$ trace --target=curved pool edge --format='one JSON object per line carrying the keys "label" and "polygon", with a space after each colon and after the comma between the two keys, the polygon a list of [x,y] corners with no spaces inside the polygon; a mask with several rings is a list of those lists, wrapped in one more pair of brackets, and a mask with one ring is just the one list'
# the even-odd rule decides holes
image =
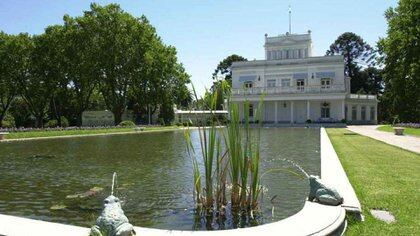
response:
{"label": "curved pool edge", "polygon": [[[265,236],[276,235],[280,232],[286,235],[327,235],[333,232],[341,226],[344,222],[346,213],[345,209],[340,206],[328,206],[306,201],[304,206],[298,213],[280,221],[253,227],[228,230],[212,231],[190,231],[168,230],[139,227],[135,227],[137,235],[158,236],[163,236],[172,235],[177,236],[194,235],[198,236],[209,235],[219,236],[227,233],[231,236],[241,236],[253,233],[259,235],[264,234]],[[60,235],[64,236],[77,235],[89,235],[90,228],[62,224],[30,219],[19,217],[0,214],[0,235],[14,235],[18,236],[29,235],[35,236],[48,235]]]}
{"label": "curved pool edge", "polygon": [[[216,236],[229,234],[231,236],[239,236],[248,235],[252,233],[265,236],[278,235],[280,231],[284,235],[327,235],[339,230],[342,232],[345,228],[346,208],[349,211],[361,212],[361,207],[353,188],[352,187],[324,128],[321,128],[320,134],[321,142],[321,179],[336,187],[343,196],[345,200],[343,206],[329,206],[307,201],[299,212],[285,219],[275,222],[253,227],[228,230],[214,231],[189,231],[169,230],[135,227],[137,235],[159,236],[172,235],[178,236],[193,235],[199,236],[210,235]],[[89,228],[75,226],[30,219],[20,217],[4,215],[0,214],[0,235],[31,235],[35,236],[48,235],[88,235],[90,230]]]}

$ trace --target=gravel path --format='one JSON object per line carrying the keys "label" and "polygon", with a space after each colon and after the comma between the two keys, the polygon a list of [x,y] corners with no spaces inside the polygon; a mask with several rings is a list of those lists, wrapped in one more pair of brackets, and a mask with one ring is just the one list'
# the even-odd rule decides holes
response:
{"label": "gravel path", "polygon": [[376,130],[380,126],[374,125],[363,125],[361,126],[348,126],[348,130],[362,135],[367,136],[380,141],[399,147],[420,154],[420,138],[412,136],[405,135],[401,136],[395,135],[394,133]]}

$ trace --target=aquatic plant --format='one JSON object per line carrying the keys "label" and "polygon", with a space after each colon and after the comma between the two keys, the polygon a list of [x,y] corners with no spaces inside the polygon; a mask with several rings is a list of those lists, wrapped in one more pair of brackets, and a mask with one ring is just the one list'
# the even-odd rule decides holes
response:
{"label": "aquatic plant", "polygon": [[[260,135],[262,103],[261,100],[256,111],[256,115],[253,121],[247,112],[244,112],[244,120],[240,120],[239,104],[228,102],[230,116],[225,128],[220,127],[221,123],[216,115],[213,113],[216,107],[217,91],[211,93],[207,93],[206,99],[198,99],[195,90],[193,89],[196,99],[196,109],[206,109],[210,110],[210,118],[196,116],[196,122],[199,135],[201,155],[203,165],[202,172],[199,164],[198,157],[191,139],[190,129],[186,129],[185,134],[185,138],[187,142],[187,152],[191,158],[193,165],[194,187],[194,199],[199,210],[205,210],[207,218],[210,215],[224,215],[224,212],[228,206],[234,215],[247,214],[253,215],[253,211],[258,210],[258,201],[261,190],[259,171],[260,159]],[[248,111],[250,104],[248,101],[243,104],[243,110]],[[253,129],[251,122],[257,123],[257,129]],[[210,121],[209,126],[204,126],[201,124],[206,124]],[[230,196],[230,202],[226,201]]]}

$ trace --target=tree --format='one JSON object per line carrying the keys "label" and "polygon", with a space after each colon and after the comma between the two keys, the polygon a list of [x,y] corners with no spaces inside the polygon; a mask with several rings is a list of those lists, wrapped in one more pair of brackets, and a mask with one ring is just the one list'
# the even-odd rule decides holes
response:
{"label": "tree", "polygon": [[2,93],[0,95],[2,106],[1,110],[3,114],[0,120],[2,120],[10,105],[14,97],[22,93],[29,84],[26,84],[32,76],[31,71],[32,53],[34,46],[32,38],[26,34],[20,34],[13,36],[5,36],[6,40],[2,47],[0,54],[1,65],[0,80],[2,83],[0,87]]}
{"label": "tree", "polygon": [[398,116],[399,120],[403,122],[420,122],[420,43],[419,39],[420,31],[420,5],[419,1],[413,0],[400,0],[396,8],[390,8],[385,12],[385,16],[388,23],[387,37],[380,40],[379,44],[384,54],[383,58],[384,66],[384,78],[386,86],[384,95],[387,99],[391,117]]}
{"label": "tree", "polygon": [[[104,106],[113,112],[116,124],[120,123],[123,112],[129,106],[144,115],[160,110],[166,121],[171,120],[171,110],[174,104],[187,107],[191,100],[191,94],[188,88],[190,80],[182,64],[178,62],[175,48],[164,44],[157,35],[155,29],[144,16],[137,18],[125,12],[116,3],[105,6],[91,4],[90,10],[78,17],[63,16],[64,25],[48,26],[43,34],[31,36],[24,34],[13,36],[0,32],[0,125],[15,98],[19,98],[12,115],[19,118],[17,123],[27,125],[36,117],[36,126],[42,127],[44,118],[57,119],[60,125],[63,115],[77,125],[82,125],[82,113],[87,109],[104,109]],[[24,107],[25,113],[20,115],[19,107]]]}
{"label": "tree", "polygon": [[131,88],[131,90],[135,104],[137,116],[141,119],[147,121],[149,114],[153,114],[159,107],[160,110],[160,118],[164,119],[166,123],[173,118],[173,105],[187,106],[191,100],[191,96],[187,86],[190,82],[189,76],[186,72],[182,64],[178,63],[177,58],[177,53],[174,47],[164,45],[159,37],[156,36],[155,30],[149,23],[145,17],[142,17],[142,22],[146,28],[143,32],[143,37],[139,37],[144,41],[137,45],[142,47],[143,54],[139,54],[138,58],[142,59],[141,67],[136,71]]}
{"label": "tree", "polygon": [[360,77],[360,81],[364,81],[363,82],[360,86],[360,87],[365,93],[378,95],[382,94],[384,89],[384,85],[382,73],[382,69],[375,67],[369,67],[359,72],[356,73],[360,74],[357,76]]}
{"label": "tree", "polygon": [[18,87],[16,77],[16,72],[20,70],[22,66],[22,61],[14,57],[18,57],[20,56],[13,53],[20,50],[19,49],[16,44],[13,43],[12,38],[14,36],[10,36],[0,31],[0,127],[2,127],[2,122],[6,115],[15,96],[16,96]]}
{"label": "tree", "polygon": [[[224,100],[228,97],[230,93],[230,89],[232,85],[232,72],[231,67],[233,62],[246,61],[248,60],[240,55],[232,54],[221,61],[218,65],[213,74],[213,84],[210,89],[210,91],[206,91],[205,97],[212,95],[216,95],[216,103],[214,109],[220,110],[223,109]],[[209,100],[205,98],[204,100]]]}
{"label": "tree", "polygon": [[125,12],[116,4],[111,4],[103,7],[96,4],[91,4],[91,10],[86,12],[83,17],[84,25],[91,33],[90,37],[94,38],[94,42],[97,46],[94,51],[93,54],[97,63],[93,65],[99,73],[99,88],[109,109],[113,112],[115,119],[115,124],[120,124],[122,115],[127,106],[130,87],[133,86],[133,79],[142,69],[145,50],[144,44],[150,26],[148,23],[144,23],[145,17],[136,18]]}
{"label": "tree", "polygon": [[46,27],[45,33],[40,36],[44,45],[45,50],[40,58],[46,74],[49,78],[48,79],[51,83],[51,91],[50,89],[51,96],[50,105],[51,117],[57,120],[59,126],[62,126],[62,118],[66,113],[71,104],[71,96],[69,86],[70,83],[67,71],[68,68],[66,64],[67,63],[66,50],[67,41],[65,28],[60,25]]}
{"label": "tree", "polygon": [[224,80],[228,81],[228,82],[231,87],[232,83],[232,74],[231,67],[233,63],[234,62],[243,61],[247,61],[247,59],[241,56],[234,54],[232,54],[224,59],[220,62],[219,63],[213,74],[213,78],[214,80],[218,80],[219,78],[217,77],[222,76]]}
{"label": "tree", "polygon": [[330,45],[330,49],[326,51],[326,55],[343,55],[345,64],[345,74],[351,78],[351,92],[354,93],[365,87],[366,82],[360,73],[361,65],[368,66],[375,65],[373,60],[375,56],[373,48],[368,44],[358,35],[354,33],[350,32],[345,32],[336,39],[334,43]]}
{"label": "tree", "polygon": [[[83,16],[75,18],[65,15],[64,18],[64,38],[66,43],[64,45],[64,62],[63,69],[68,80],[70,90],[68,94],[68,100],[72,104],[67,103],[67,107],[72,105],[74,109],[72,116],[75,116],[78,126],[82,126],[82,114],[90,105],[91,97],[98,85],[100,71],[99,73],[97,54],[98,50],[97,37],[95,31],[95,26],[91,23],[87,17]],[[86,11],[84,15],[88,14]]]}
{"label": "tree", "polygon": [[20,93],[27,104],[30,112],[36,119],[36,127],[43,128],[43,122],[46,117],[48,110],[48,106],[55,91],[55,85],[56,77],[59,72],[55,66],[55,63],[51,57],[51,53],[50,49],[53,48],[48,34],[44,34],[35,36],[26,38],[32,47],[30,51],[30,64],[28,71],[25,76],[22,76],[20,82]]}

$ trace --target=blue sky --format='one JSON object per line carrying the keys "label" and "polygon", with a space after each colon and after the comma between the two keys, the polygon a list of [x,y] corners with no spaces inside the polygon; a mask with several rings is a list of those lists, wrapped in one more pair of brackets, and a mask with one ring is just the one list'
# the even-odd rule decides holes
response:
{"label": "blue sky", "polygon": [[[136,16],[146,15],[166,44],[177,47],[179,60],[183,63],[193,82],[200,94],[212,84],[211,75],[220,60],[231,54],[235,53],[250,59],[263,59],[264,55],[263,43],[265,32],[272,36],[288,31],[288,5],[292,5],[292,32],[297,33],[303,33],[311,29],[315,55],[323,55],[333,41],[343,32],[351,31],[361,35],[370,45],[375,45],[378,38],[386,35],[386,22],[383,15],[384,11],[390,6],[395,7],[398,0],[354,0],[350,1],[306,0],[241,0],[129,0],[125,1],[94,1],[101,4],[105,4],[113,2],[119,3],[123,9]],[[12,34],[22,32],[34,34],[42,33],[46,26],[52,24],[61,24],[63,15],[67,13],[72,16],[81,15],[82,11],[89,8],[90,0],[0,0],[0,30]]]}

